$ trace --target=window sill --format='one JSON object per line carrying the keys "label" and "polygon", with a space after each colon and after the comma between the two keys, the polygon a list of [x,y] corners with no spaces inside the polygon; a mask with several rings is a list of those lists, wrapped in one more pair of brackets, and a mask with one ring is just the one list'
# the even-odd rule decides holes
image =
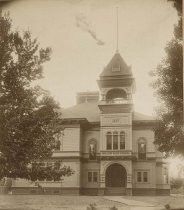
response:
{"label": "window sill", "polygon": [[136,184],[150,184],[150,182],[136,182]]}

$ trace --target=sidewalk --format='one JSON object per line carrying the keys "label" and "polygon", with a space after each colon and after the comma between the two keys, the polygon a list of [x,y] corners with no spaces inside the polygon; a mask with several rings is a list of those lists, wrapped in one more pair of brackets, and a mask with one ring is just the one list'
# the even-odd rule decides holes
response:
{"label": "sidewalk", "polygon": [[164,206],[156,206],[152,204],[146,202],[138,201],[134,200],[126,199],[126,197],[120,196],[104,196],[104,200],[105,199],[113,201],[118,202],[125,204],[129,206],[131,210],[159,210],[164,209]]}

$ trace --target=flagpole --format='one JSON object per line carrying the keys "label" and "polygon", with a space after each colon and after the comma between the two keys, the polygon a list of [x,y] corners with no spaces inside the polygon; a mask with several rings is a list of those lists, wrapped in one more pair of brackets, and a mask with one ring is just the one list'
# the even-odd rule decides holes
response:
{"label": "flagpole", "polygon": [[117,40],[116,52],[118,52],[118,43],[119,45],[118,40],[119,42],[118,38],[119,40],[118,33],[119,33],[118,28],[119,30],[118,25],[118,6],[117,9],[117,38],[116,36]]}

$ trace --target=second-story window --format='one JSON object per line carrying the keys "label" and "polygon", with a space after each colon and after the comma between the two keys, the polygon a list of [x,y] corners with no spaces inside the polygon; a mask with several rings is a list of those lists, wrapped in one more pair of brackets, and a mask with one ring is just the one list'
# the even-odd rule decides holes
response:
{"label": "second-story window", "polygon": [[147,159],[146,158],[146,141],[144,139],[140,139],[138,142],[138,159],[143,160]]}
{"label": "second-story window", "polygon": [[121,131],[123,132],[120,132],[120,149],[125,149],[125,132]]}
{"label": "second-story window", "polygon": [[109,150],[120,150],[125,149],[125,132],[123,131],[119,132],[115,131],[113,133],[109,131],[108,133],[107,131],[106,138],[106,149]]}
{"label": "second-story window", "polygon": [[60,150],[61,143],[60,140],[56,140],[55,143],[55,150]]}
{"label": "second-story window", "polygon": [[107,132],[106,139],[107,137],[107,141],[106,144],[107,142],[106,149],[108,150],[112,150],[112,133],[111,132]]}
{"label": "second-story window", "polygon": [[89,159],[91,160],[95,160],[96,158],[96,143],[92,142],[89,144]]}
{"label": "second-story window", "polygon": [[113,148],[114,150],[118,150],[118,132],[114,131],[113,134]]}

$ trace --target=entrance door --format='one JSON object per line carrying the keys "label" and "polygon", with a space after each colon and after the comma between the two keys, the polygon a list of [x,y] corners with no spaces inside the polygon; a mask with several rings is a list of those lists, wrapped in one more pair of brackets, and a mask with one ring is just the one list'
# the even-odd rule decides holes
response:
{"label": "entrance door", "polygon": [[119,164],[115,163],[111,165],[107,168],[106,173],[105,179],[106,185],[106,187],[126,187],[126,182],[127,176],[125,168]]}

